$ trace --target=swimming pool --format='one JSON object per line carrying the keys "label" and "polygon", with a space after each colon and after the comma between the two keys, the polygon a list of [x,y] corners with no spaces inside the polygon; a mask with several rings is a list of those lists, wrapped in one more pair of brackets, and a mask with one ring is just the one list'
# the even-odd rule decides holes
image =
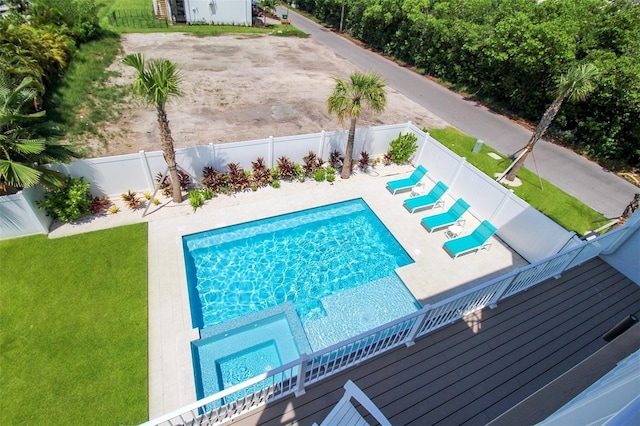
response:
{"label": "swimming pool", "polygon": [[[240,318],[287,303],[291,303],[303,328],[310,350],[316,351],[419,309],[420,305],[406,288],[394,270],[414,262],[362,198],[182,237],[193,326],[201,329],[201,335],[207,335],[210,328],[222,328]],[[235,365],[219,353],[199,365]],[[256,353],[274,353],[274,345],[268,344],[255,349]]]}

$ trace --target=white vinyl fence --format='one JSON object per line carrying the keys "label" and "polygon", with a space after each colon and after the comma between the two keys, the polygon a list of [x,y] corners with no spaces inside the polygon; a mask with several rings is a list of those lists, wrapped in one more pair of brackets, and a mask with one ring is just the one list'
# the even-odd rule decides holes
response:
{"label": "white vinyl fence", "polygon": [[582,241],[576,246],[541,261],[516,270],[432,305],[426,305],[421,310],[309,355],[304,354],[298,359],[240,384],[212,395],[166,415],[149,421],[143,426],[170,425],[210,425],[229,420],[258,407],[292,394],[303,395],[305,387],[387,351],[403,345],[411,346],[417,338],[461,319],[468,314],[486,307],[495,307],[501,300],[527,289],[550,278],[559,276],[565,271],[601,254],[615,251],[627,238],[638,232],[640,221],[636,220],[591,241]]}
{"label": "white vinyl fence", "polygon": [[[428,176],[432,181],[442,180],[449,188],[449,194],[455,198],[462,197],[471,205],[471,213],[479,219],[487,219],[498,228],[497,235],[512,248],[531,263],[558,252],[572,243],[573,235],[514,195],[512,191],[490,178],[409,122],[401,124],[359,128],[356,133],[354,155],[357,160],[361,151],[367,151],[372,158],[381,157],[388,151],[390,142],[401,133],[414,133],[418,138],[418,150],[411,160],[414,165],[423,164],[429,171]],[[334,149],[344,154],[348,134],[347,130],[282,137],[272,137],[250,141],[183,148],[176,150],[176,158],[179,166],[190,174],[200,179],[205,165],[225,172],[227,163],[238,163],[246,170],[250,170],[252,161],[262,157],[269,168],[275,167],[279,158],[286,156],[299,164],[311,150],[325,160]],[[135,154],[80,160],[64,165],[55,165],[54,168],[74,177],[82,176],[91,184],[91,195],[118,197],[121,193],[131,190],[137,192],[154,191],[156,175],[166,173],[166,165],[161,151],[149,152],[141,151]],[[0,239],[11,238],[36,232],[46,233],[51,221],[42,214],[34,214],[18,223],[0,223]],[[15,217],[15,212],[23,209],[24,205],[7,207],[6,203],[1,203],[0,210],[2,217]],[[25,232],[20,234],[19,225],[25,225]],[[31,211],[38,211],[32,202]]]}

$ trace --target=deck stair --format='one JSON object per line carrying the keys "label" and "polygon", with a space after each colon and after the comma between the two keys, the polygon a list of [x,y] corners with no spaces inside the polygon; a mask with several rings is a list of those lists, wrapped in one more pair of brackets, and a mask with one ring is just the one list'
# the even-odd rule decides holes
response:
{"label": "deck stair", "polygon": [[166,0],[157,0],[157,5],[156,18],[159,19],[168,19],[168,9],[167,7]]}

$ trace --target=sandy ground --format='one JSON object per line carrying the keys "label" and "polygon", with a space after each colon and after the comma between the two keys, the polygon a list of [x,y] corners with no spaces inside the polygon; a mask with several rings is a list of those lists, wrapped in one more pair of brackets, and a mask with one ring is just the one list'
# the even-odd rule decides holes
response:
{"label": "sandy ground", "polygon": [[[222,143],[258,139],[270,136],[283,136],[346,128],[338,123],[334,115],[327,114],[326,102],[335,84],[334,78],[347,78],[357,68],[310,38],[306,39],[257,35],[233,35],[200,38],[184,34],[171,33],[129,34],[121,36],[124,54],[142,52],[148,58],[165,58],[179,64],[183,78],[181,86],[185,97],[175,99],[166,106],[176,148],[212,143]],[[103,131],[109,141],[107,146],[97,140],[89,142],[95,157],[131,153],[140,150],[152,151],[159,150],[159,136],[154,109],[132,98],[122,108],[120,121],[106,125]],[[365,113],[358,122],[358,126],[402,123],[410,121],[421,127],[438,128],[448,124],[388,86],[388,103],[384,113],[373,115]],[[135,72],[132,68],[124,66],[119,57],[111,67],[120,73],[120,77],[113,79],[111,84],[128,85],[134,80]]]}

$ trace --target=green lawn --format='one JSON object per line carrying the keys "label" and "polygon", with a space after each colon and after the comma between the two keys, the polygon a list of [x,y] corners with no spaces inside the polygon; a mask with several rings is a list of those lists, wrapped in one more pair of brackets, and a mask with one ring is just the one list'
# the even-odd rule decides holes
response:
{"label": "green lawn", "polygon": [[[540,180],[536,174],[522,167],[518,175],[523,185],[512,188],[515,194],[568,230],[574,231],[580,235],[603,225],[609,221],[602,215],[543,179],[541,190]],[[490,147],[484,145],[479,153],[471,152],[477,140],[453,128],[449,127],[444,129],[436,129],[428,131],[432,136],[460,156],[466,157],[467,161],[491,177],[496,173],[502,172],[507,168],[511,161]],[[490,151],[502,156],[503,160],[496,160],[489,156]]]}
{"label": "green lawn", "polygon": [[147,298],[147,227],[146,223],[50,240],[44,235],[1,241],[2,265],[0,276],[0,424],[95,425],[135,424],[146,420],[148,415]]}

